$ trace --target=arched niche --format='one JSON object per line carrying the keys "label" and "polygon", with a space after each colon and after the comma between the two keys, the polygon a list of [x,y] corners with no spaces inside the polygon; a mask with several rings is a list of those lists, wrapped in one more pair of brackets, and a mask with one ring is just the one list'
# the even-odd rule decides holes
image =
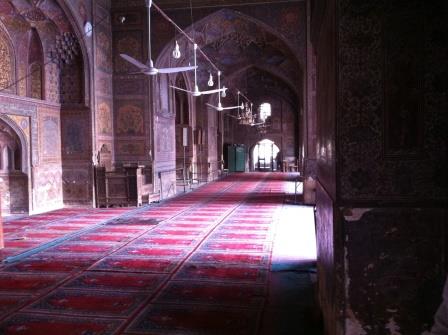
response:
{"label": "arched niche", "polygon": [[28,161],[27,157],[28,147],[24,135],[10,119],[4,116],[0,115],[0,177],[1,181],[0,190],[2,213],[18,213],[27,212],[29,207],[29,182],[28,175],[24,172],[28,170]]}
{"label": "arched niche", "polygon": [[[188,179],[191,168],[192,138],[190,108],[188,93],[178,90],[173,90],[174,101],[176,142],[176,178],[179,180]],[[187,89],[184,75],[180,73],[176,76],[175,84],[176,86],[183,89]]]}
{"label": "arched niche", "polygon": [[40,38],[36,29],[32,28],[30,32],[29,44],[28,53],[28,80],[27,95],[32,98],[37,99],[43,100],[45,96],[44,91],[45,84],[44,83],[44,60],[42,44]]}

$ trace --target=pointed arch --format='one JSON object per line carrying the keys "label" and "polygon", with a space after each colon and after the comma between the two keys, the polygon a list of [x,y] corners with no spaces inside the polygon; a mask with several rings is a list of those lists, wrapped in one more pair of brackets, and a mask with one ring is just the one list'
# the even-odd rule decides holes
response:
{"label": "pointed arch", "polygon": [[28,80],[27,95],[32,98],[37,99],[43,100],[45,96],[44,91],[45,84],[44,83],[44,64],[43,49],[41,40],[39,35],[36,29],[32,28],[30,32],[29,42],[28,51],[29,49],[28,58]]}
{"label": "pointed arch", "polygon": [[[4,125],[6,128],[10,129],[12,134],[17,137],[17,141],[19,146],[18,149],[19,149],[18,153],[20,153],[19,157],[16,157],[16,163],[20,160],[20,169],[23,173],[28,174],[29,170],[29,157],[30,147],[25,135],[23,131],[11,118],[6,115],[0,114],[0,125]],[[16,149],[18,148],[13,148]],[[15,155],[16,156],[16,152]]]}
{"label": "pointed arch", "polygon": [[[294,91],[299,92],[301,88],[305,66],[300,61],[290,42],[281,33],[265,23],[253,17],[231,9],[225,8],[217,11],[195,22],[193,26],[189,26],[183,30],[190,36],[194,34],[196,43],[203,49],[209,46],[213,51],[221,48],[223,43],[232,38],[244,49],[253,44],[261,46],[272,44],[272,40],[275,40],[276,50],[281,50],[285,55],[287,61],[291,62],[293,72],[290,71],[284,73],[284,77],[289,75],[293,76],[287,82],[294,87]],[[182,57],[176,60],[172,59],[171,54],[174,43],[174,39],[168,42],[157,57],[155,64],[159,67],[179,66],[187,64],[192,60],[192,44],[183,36],[177,38],[178,43],[182,52]],[[266,61],[258,66],[261,67],[267,67],[273,72],[278,73],[281,68]],[[187,85],[192,86],[193,77],[192,73],[188,73],[186,77],[188,81]],[[201,69],[198,73],[198,79],[206,72],[208,75],[208,70]],[[294,82],[293,78],[298,78],[298,82]],[[254,64],[246,65],[242,66],[250,66]],[[294,71],[297,75],[293,75]]]}

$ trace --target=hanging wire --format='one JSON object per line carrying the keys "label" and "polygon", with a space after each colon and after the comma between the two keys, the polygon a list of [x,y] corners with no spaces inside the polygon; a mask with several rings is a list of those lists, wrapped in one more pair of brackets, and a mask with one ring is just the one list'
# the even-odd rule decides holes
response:
{"label": "hanging wire", "polygon": [[[152,5],[160,14],[160,15],[173,25],[190,43],[197,45],[197,50],[210,64],[213,69],[218,72],[222,73],[216,65],[212,61],[202,49],[196,44],[195,39],[195,35],[196,33],[194,25],[193,8],[192,4],[192,0],[189,0],[190,6],[190,12],[191,26],[193,33],[193,39],[181,28],[156,4],[152,1]],[[252,103],[250,99],[241,92],[241,90],[237,90],[248,102]],[[245,85],[247,86],[247,80]]]}
{"label": "hanging wire", "polygon": [[[6,87],[0,88],[0,93],[9,89],[17,85],[22,81],[27,79],[37,71],[39,71],[39,68],[35,68],[35,69],[31,71],[23,77],[19,78],[8,85]],[[110,17],[106,15],[94,24],[92,24],[92,28],[89,31],[85,32],[81,35],[81,39],[83,38],[93,31],[93,29],[104,21]],[[47,65],[51,63],[54,63],[54,58],[49,58],[51,59],[43,63],[43,68]]]}
{"label": "hanging wire", "polygon": [[[189,41],[193,44],[195,44],[194,38],[192,38],[179,27],[172,19],[153,2],[152,5],[167,21],[174,25],[175,28]],[[214,64],[201,48],[198,45],[197,50],[202,56],[207,60],[216,71],[219,71],[218,67]],[[194,27],[192,27],[193,30],[193,34],[195,34]]]}

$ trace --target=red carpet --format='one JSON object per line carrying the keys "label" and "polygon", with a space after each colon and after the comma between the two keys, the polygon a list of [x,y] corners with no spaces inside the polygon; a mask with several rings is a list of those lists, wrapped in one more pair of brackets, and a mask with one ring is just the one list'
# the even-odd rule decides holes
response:
{"label": "red carpet", "polygon": [[96,265],[91,268],[91,270],[112,271],[134,272],[149,273],[169,273],[180,263],[180,259],[156,259],[121,257],[109,257],[102,260]]}
{"label": "red carpet", "polygon": [[[0,255],[4,258],[9,252],[16,253],[101,222],[107,223],[15,263],[0,267],[0,334],[59,335],[139,334],[180,335],[255,335],[268,294],[267,288],[273,236],[277,210],[282,207],[284,178],[266,173],[232,175],[221,181],[210,183],[184,196],[168,200],[156,206],[144,207],[130,213],[129,209],[74,211],[64,210],[10,222],[9,245]],[[11,240],[20,235],[27,236],[22,240]]]}
{"label": "red carpet", "polygon": [[5,267],[4,271],[11,272],[44,272],[42,273],[69,272],[78,271],[81,269],[85,269],[99,258],[91,255],[66,255],[47,253],[32,257]]}
{"label": "red carpet", "polygon": [[166,278],[166,275],[154,274],[120,273],[100,272],[91,272],[89,271],[77,277],[63,286],[67,288],[103,290],[119,290],[120,292],[127,291],[137,291],[152,292],[156,290]]}
{"label": "red carpet", "polygon": [[34,215],[26,218],[7,220],[4,224],[5,249],[0,252],[0,261],[8,257],[20,254],[36,247],[41,246],[56,238],[59,238],[96,224],[109,220],[119,215],[130,211],[130,209],[121,209],[61,209],[49,213]]}
{"label": "red carpet", "polygon": [[69,290],[58,289],[25,309],[30,312],[55,312],[59,314],[84,315],[92,315],[98,317],[102,316],[107,317],[126,317],[136,310],[144,300],[145,296],[137,292],[133,293],[112,291],[103,292],[99,291]]}
{"label": "red carpet", "polygon": [[0,275],[0,294],[39,294],[55,286],[62,281],[65,277],[65,275],[47,274],[33,274],[3,273],[3,271]]}
{"label": "red carpet", "polygon": [[265,269],[236,266],[225,265],[217,265],[199,264],[187,263],[178,272],[175,277],[176,280],[194,280],[232,282],[236,282],[255,283],[259,284],[266,283],[267,277],[267,272]]}
{"label": "red carpet", "polygon": [[225,284],[221,283],[194,283],[181,281],[179,282],[172,282],[163,290],[161,295],[154,300],[154,303],[195,304],[205,305],[209,304],[224,305],[231,305],[243,307],[256,307],[262,304],[266,295],[266,289],[264,285]]}
{"label": "red carpet", "polygon": [[115,331],[123,322],[122,320],[102,319],[98,319],[73,317],[49,315],[29,314],[20,313],[8,319],[0,325],[0,333],[7,335],[67,335],[113,335]]}
{"label": "red carpet", "polygon": [[214,253],[196,252],[189,261],[194,262],[208,264],[234,265],[247,266],[254,266],[263,268],[267,268],[269,264],[269,257],[266,253],[260,254],[254,254],[232,253],[228,252],[218,253]]}
{"label": "red carpet", "polygon": [[255,332],[260,314],[260,308],[250,309],[240,309],[225,307],[186,305],[162,305],[158,304],[148,306],[127,329],[129,334],[174,335],[189,335],[193,334],[216,335],[250,335],[255,334]]}

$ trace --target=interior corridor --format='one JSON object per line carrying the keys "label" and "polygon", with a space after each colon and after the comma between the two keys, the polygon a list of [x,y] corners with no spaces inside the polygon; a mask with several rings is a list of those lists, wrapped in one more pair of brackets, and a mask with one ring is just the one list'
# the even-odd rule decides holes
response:
{"label": "interior corridor", "polygon": [[135,209],[116,209],[92,210],[66,209],[22,219],[5,221],[5,246],[0,267],[0,334],[62,334],[66,335],[97,334],[242,334],[276,335],[281,334],[319,334],[319,319],[314,296],[316,246],[315,241],[313,208],[285,203],[292,183],[291,175],[276,173],[247,173],[231,175],[223,179],[205,185],[189,193],[163,202]]}

